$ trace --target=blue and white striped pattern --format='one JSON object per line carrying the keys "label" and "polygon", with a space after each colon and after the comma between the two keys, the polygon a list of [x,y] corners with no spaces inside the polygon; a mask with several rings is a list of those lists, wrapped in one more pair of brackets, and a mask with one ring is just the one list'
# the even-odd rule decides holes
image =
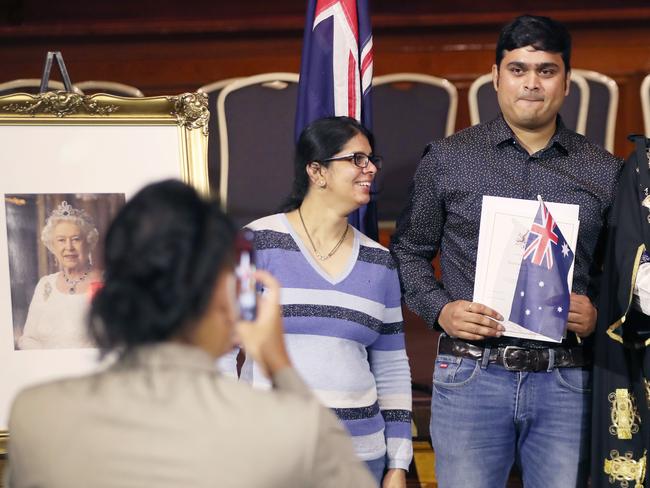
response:
{"label": "blue and white striped pattern", "polygon": [[[284,214],[276,214],[256,221],[247,226],[255,231],[256,260],[258,268],[270,271],[282,284],[282,302],[287,346],[294,366],[322,402],[334,410],[353,437],[356,452],[366,461],[382,458],[388,451],[388,468],[408,468],[412,456],[411,433],[411,391],[410,372],[405,350],[399,282],[393,261],[388,251],[355,229],[353,252],[348,267],[340,276],[333,278],[322,271],[293,230]],[[246,361],[240,377],[256,386],[268,386],[268,381],[252,362]]]}

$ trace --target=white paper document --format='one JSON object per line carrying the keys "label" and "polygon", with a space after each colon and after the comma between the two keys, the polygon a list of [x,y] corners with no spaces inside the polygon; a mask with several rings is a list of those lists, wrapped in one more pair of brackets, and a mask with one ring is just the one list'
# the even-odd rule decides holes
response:
{"label": "white paper document", "polygon": [[[508,320],[511,310],[516,285],[529,231],[540,206],[539,201],[487,196],[483,197],[473,299],[474,302],[484,304],[496,310],[504,317],[505,335],[519,338],[557,342],[561,341],[536,333]],[[571,249],[575,252],[579,226],[579,205],[548,202],[544,201],[546,205]],[[568,285],[571,290],[574,264],[572,264],[568,274]]]}

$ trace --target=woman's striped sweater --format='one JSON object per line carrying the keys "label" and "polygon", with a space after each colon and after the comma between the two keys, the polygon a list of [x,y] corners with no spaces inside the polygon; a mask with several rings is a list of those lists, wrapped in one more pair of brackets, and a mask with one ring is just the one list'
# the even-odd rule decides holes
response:
{"label": "woman's striped sweater", "polygon": [[[286,343],[294,366],[322,402],[334,410],[352,436],[356,451],[363,460],[370,461],[387,455],[387,467],[408,469],[412,455],[411,432],[411,377],[405,348],[399,283],[394,263],[388,251],[377,243],[355,230],[353,249],[347,269],[335,279],[325,273],[310,255],[284,214],[276,214],[258,220],[246,226],[255,231],[256,264],[258,268],[268,270],[280,281]],[[250,360],[242,368],[241,378],[255,385],[268,385],[268,381]]]}

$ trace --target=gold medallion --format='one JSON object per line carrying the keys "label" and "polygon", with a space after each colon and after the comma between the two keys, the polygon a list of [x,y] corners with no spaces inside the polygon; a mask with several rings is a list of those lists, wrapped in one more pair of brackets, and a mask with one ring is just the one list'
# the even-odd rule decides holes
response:
{"label": "gold medallion", "polygon": [[618,439],[627,440],[631,439],[633,434],[636,434],[639,430],[640,419],[634,398],[627,389],[616,389],[616,391],[609,394],[608,399],[610,403],[610,415],[612,423],[609,429],[610,434],[617,436]]}
{"label": "gold medallion", "polygon": [[[646,468],[646,453],[645,449],[643,456],[638,460],[633,459],[633,453],[627,452],[622,457],[617,450],[610,451],[610,459],[605,459],[604,464],[604,473],[608,475],[610,484],[619,483],[620,488],[644,488],[643,481],[644,483]],[[634,485],[630,485],[630,482],[634,482]]]}

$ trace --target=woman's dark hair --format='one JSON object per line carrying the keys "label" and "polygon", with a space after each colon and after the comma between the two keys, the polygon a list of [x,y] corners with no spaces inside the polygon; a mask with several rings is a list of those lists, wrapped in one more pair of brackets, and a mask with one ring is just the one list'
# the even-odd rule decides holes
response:
{"label": "woman's dark hair", "polygon": [[316,120],[309,125],[301,132],[296,146],[294,162],[294,179],[291,193],[282,206],[280,211],[285,212],[294,210],[300,206],[309,188],[309,179],[305,169],[308,164],[315,161],[326,167],[331,163],[321,161],[333,156],[343,148],[355,135],[362,134],[367,138],[372,149],[374,150],[374,136],[355,119],[344,116],[338,117],[329,117]]}
{"label": "woman's dark hair", "polygon": [[518,17],[503,28],[499,37],[496,48],[496,64],[498,68],[504,56],[504,51],[509,51],[527,46],[532,45],[535,49],[555,53],[560,53],[564,63],[566,72],[570,71],[571,37],[567,28],[561,23],[550,18],[542,16],[524,15]]}
{"label": "woman's dark hair", "polygon": [[179,335],[192,320],[200,317],[208,304],[218,276],[222,269],[233,261],[234,243],[236,231],[230,219],[221,212],[217,202],[203,200],[191,186],[175,180],[169,180],[147,186],[126,203],[110,226],[105,243],[105,265],[104,284],[93,299],[89,321],[90,331],[98,346],[105,352],[117,349],[126,352],[139,345],[164,341]]}

